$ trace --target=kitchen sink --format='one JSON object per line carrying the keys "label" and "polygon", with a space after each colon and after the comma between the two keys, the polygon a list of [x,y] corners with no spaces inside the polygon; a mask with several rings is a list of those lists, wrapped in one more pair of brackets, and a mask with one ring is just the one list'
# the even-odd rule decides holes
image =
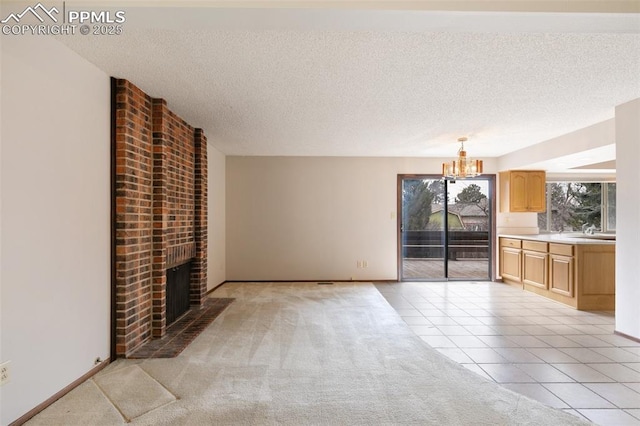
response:
{"label": "kitchen sink", "polygon": [[584,238],[600,240],[616,240],[616,235],[614,234],[583,234],[579,237]]}
{"label": "kitchen sink", "polygon": [[587,234],[579,232],[574,232],[576,233],[571,233],[561,234],[567,236],[565,237],[592,239],[599,240],[616,241],[616,234],[610,233],[601,233]]}

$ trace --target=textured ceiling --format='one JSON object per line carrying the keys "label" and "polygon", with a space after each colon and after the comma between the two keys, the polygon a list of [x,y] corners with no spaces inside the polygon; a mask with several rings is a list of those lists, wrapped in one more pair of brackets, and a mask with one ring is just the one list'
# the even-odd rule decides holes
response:
{"label": "textured ceiling", "polygon": [[458,136],[469,136],[466,146],[472,156],[499,156],[613,117],[615,105],[640,97],[640,14],[545,14],[406,11],[361,11],[221,9],[193,7],[189,8],[129,8],[123,35],[58,37],[64,43],[110,75],[128,79],[153,96],[166,98],[171,108],[196,127],[203,127],[210,143],[227,155],[365,156],[451,156],[457,149]]}

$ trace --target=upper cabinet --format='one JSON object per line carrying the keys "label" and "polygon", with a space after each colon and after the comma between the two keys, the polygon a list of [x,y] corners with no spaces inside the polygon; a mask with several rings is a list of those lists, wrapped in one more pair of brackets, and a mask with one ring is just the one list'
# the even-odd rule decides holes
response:
{"label": "upper cabinet", "polygon": [[546,209],[546,198],[545,194],[546,180],[546,175],[545,171],[514,170],[499,173],[500,182],[500,212],[544,212]]}

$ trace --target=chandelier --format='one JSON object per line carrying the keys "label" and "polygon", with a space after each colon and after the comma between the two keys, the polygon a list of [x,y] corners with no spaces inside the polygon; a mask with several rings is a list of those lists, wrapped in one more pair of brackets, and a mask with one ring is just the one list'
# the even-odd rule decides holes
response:
{"label": "chandelier", "polygon": [[458,159],[450,162],[443,163],[442,170],[443,178],[451,180],[462,179],[474,177],[481,175],[483,171],[483,160],[473,160],[467,157],[466,151],[464,149],[464,143],[468,139],[465,137],[461,137],[457,140],[462,144],[458,152]]}

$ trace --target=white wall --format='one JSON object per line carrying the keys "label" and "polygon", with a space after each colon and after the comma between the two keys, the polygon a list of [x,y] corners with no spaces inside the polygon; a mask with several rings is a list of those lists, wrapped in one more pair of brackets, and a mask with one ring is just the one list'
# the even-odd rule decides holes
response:
{"label": "white wall", "polygon": [[640,98],[616,107],[617,171],[617,212],[616,216],[617,226],[616,257],[616,331],[640,339],[640,311],[638,307],[640,303],[640,252],[637,245],[640,240],[640,192],[638,188],[640,181],[640,169],[638,165],[640,158]]}
{"label": "white wall", "polygon": [[[437,174],[441,172],[442,159],[395,158],[311,157],[227,157],[226,182],[227,235],[227,280],[340,280],[397,279],[397,174]],[[494,172],[493,160],[485,163],[486,173]],[[357,260],[368,261],[368,268],[357,268]]]}
{"label": "white wall", "polygon": [[207,148],[208,160],[208,266],[207,272],[208,276],[207,289],[209,290],[213,288],[226,280],[226,229],[225,194],[226,164],[225,155],[209,144]]}
{"label": "white wall", "polygon": [[107,358],[109,354],[110,300],[110,129],[110,84],[109,77],[52,38],[26,37],[2,37],[1,193],[2,197],[1,226],[1,335],[0,362],[11,361],[11,382],[1,387],[1,424],[8,424],[92,369],[96,357]]}
{"label": "white wall", "polygon": [[[0,363],[4,362],[2,336],[4,333],[3,317],[2,313],[3,297],[2,270],[3,272],[2,257],[2,245],[3,235],[2,231],[3,221],[3,205],[2,201],[3,197],[2,192],[3,185],[2,178],[2,169],[3,159],[2,152],[3,150],[2,145],[3,133],[1,130],[3,128],[2,111],[2,107],[3,103],[1,97],[1,93],[0,91]],[[3,55],[0,50],[0,89],[6,84],[3,74]],[[0,387],[0,410],[2,410],[2,387]],[[0,424],[4,424],[1,413],[0,415]]]}
{"label": "white wall", "polygon": [[[610,119],[540,143],[507,154],[499,158],[497,165],[500,171],[518,168],[528,168],[535,169],[539,167],[546,170],[553,168],[555,164],[562,162],[562,168],[572,167],[609,160],[609,158],[601,158],[602,152],[615,145],[615,119]],[[615,160],[615,147],[610,153]]]}

